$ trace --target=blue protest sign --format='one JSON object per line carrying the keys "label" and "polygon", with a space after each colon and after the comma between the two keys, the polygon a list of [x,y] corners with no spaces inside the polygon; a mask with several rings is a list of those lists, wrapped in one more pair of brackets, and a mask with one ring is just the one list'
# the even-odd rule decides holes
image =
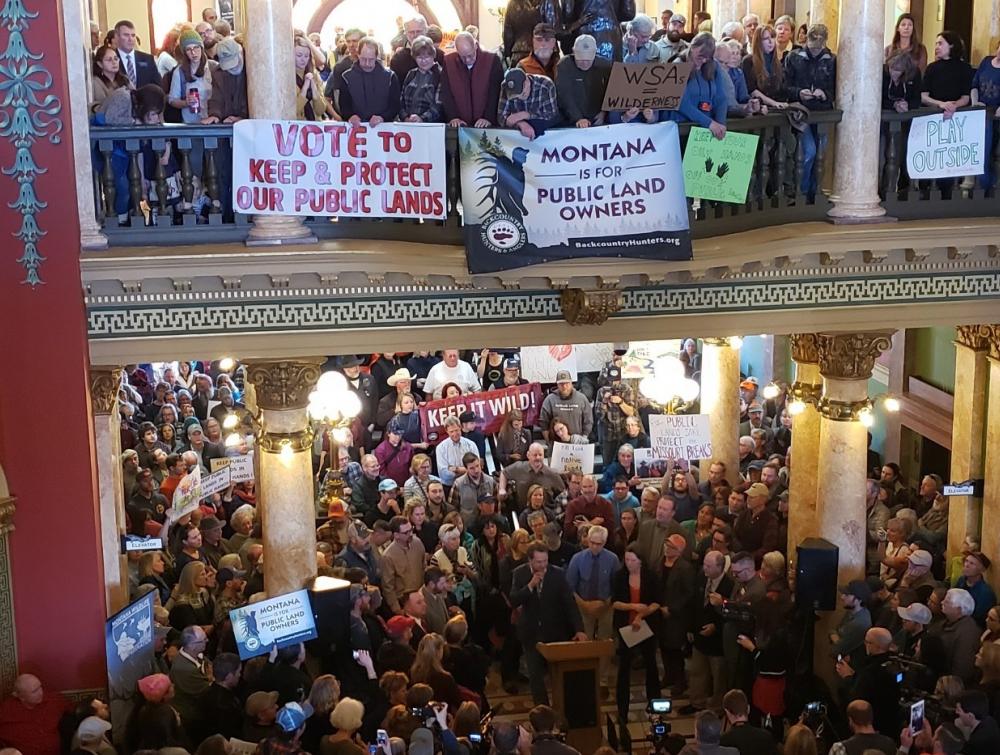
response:
{"label": "blue protest sign", "polygon": [[143,596],[107,620],[105,630],[109,687],[112,699],[128,699],[135,693],[137,681],[150,672],[154,659],[153,614],[155,591]]}
{"label": "blue protest sign", "polygon": [[280,648],[313,639],[317,636],[314,617],[308,591],[301,590],[244,606],[230,611],[230,617],[241,660],[268,653],[275,643]]}

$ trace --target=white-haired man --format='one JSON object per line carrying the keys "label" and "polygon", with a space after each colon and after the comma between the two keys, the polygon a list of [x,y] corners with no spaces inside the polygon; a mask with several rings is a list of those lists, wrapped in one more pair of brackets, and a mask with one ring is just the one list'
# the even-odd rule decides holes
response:
{"label": "white-haired man", "polygon": [[[420,36],[426,36],[428,27],[425,17],[418,13],[405,20],[403,26],[406,42],[391,58],[389,67],[396,75],[400,83],[404,82],[409,71],[417,67],[410,48],[414,40]],[[443,66],[444,60],[444,55],[440,48],[436,48],[436,60],[438,64]]]}
{"label": "white-haired man", "polygon": [[978,674],[975,661],[980,645],[981,629],[973,617],[975,602],[971,594],[964,589],[954,588],[948,590],[940,608],[946,619],[941,629],[941,636],[945,649],[948,673],[960,677],[967,686],[975,682]]}

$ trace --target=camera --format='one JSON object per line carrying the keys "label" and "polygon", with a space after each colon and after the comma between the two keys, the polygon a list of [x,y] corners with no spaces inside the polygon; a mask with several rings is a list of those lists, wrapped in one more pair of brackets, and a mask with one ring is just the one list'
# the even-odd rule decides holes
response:
{"label": "camera", "polygon": [[650,716],[650,730],[649,739],[653,745],[655,751],[659,751],[671,732],[671,724],[662,717],[672,713],[672,700],[668,698],[655,698],[648,701],[647,710]]}
{"label": "camera", "polygon": [[648,704],[647,712],[651,714],[657,714],[661,715],[671,713],[672,709],[672,699],[660,698],[658,699],[651,699]]}
{"label": "camera", "polygon": [[748,604],[724,600],[720,608],[720,613],[723,619],[730,621],[735,621],[747,626],[752,627],[754,623],[754,619],[752,610]]}
{"label": "camera", "polygon": [[808,703],[803,707],[802,716],[802,723],[818,735],[827,716],[827,709],[824,703],[820,701],[813,701]]}

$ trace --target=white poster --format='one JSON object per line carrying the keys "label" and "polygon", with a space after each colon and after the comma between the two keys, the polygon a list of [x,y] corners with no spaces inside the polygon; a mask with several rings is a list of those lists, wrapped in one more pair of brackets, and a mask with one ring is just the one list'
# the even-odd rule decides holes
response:
{"label": "white poster", "polygon": [[213,473],[224,469],[228,469],[230,476],[230,482],[234,483],[250,481],[254,481],[253,452],[246,453],[248,454],[233,456],[229,456],[219,459],[212,459],[211,462]]}
{"label": "white poster", "polygon": [[593,474],[595,450],[594,444],[574,444],[555,442],[553,446],[550,468],[559,473],[580,472],[587,475]]}
{"label": "white poster", "polygon": [[576,355],[578,372],[599,372],[610,362],[614,354],[615,343],[595,343],[593,344],[575,344],[574,349]]}
{"label": "white poster", "polygon": [[170,512],[170,517],[173,522],[197,509],[202,498],[201,481],[201,466],[195,466],[193,470],[181,478],[174,492]]}
{"label": "white poster", "polygon": [[668,356],[676,357],[680,352],[681,342],[678,338],[669,340],[639,341],[630,342],[628,350],[623,358],[622,367],[622,379],[640,379],[644,377],[654,375],[653,366],[657,359]]}
{"label": "white poster", "polygon": [[710,458],[713,454],[709,418],[707,414],[690,415],[676,414],[672,415],[649,415],[650,435],[650,443],[655,459],[684,459],[689,460]]}
{"label": "white poster", "polygon": [[237,122],[233,127],[233,195],[236,211],[247,214],[444,219],[447,209],[445,186],[445,124],[382,124],[375,127],[338,122],[280,121],[250,119]]}
{"label": "white poster", "polygon": [[911,122],[907,148],[907,171],[910,179],[931,179],[983,175],[988,151],[985,136],[986,111],[982,110],[957,112],[948,120],[941,114],[916,117]]}
{"label": "white poster", "polygon": [[231,480],[230,467],[227,465],[209,474],[202,478],[201,487],[202,496],[206,497],[222,491],[229,487]]}
{"label": "white poster", "polygon": [[572,379],[577,381],[577,356],[575,348],[572,344],[523,347],[520,352],[522,377],[530,382],[549,383],[555,383],[558,371],[568,370]]}

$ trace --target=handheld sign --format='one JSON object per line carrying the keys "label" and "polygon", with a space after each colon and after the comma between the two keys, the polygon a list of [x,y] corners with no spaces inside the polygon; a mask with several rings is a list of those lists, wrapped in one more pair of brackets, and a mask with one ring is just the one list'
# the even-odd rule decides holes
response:
{"label": "handheld sign", "polygon": [[587,475],[593,474],[594,464],[595,448],[593,444],[577,444],[554,442],[550,466],[552,470],[562,474],[574,473],[581,473]]}
{"label": "handheld sign", "polygon": [[247,605],[230,611],[230,617],[241,660],[268,653],[275,644],[280,648],[316,638],[317,633],[308,590],[297,591]]}
{"label": "handheld sign", "polygon": [[729,131],[722,140],[716,139],[708,129],[692,126],[685,151],[683,161],[686,196],[741,204],[746,202],[748,188],[755,161],[759,135]]}
{"label": "handheld sign", "polygon": [[912,120],[907,145],[907,171],[910,179],[933,179],[983,175],[988,148],[985,136],[986,110],[958,111],[948,120],[941,114],[917,117]]}
{"label": "handheld sign", "polygon": [[197,509],[202,498],[201,481],[201,469],[198,465],[191,472],[182,477],[175,490],[169,515],[172,521],[176,521]]}
{"label": "handheld sign", "polygon": [[611,111],[624,111],[632,108],[662,110],[678,110],[691,69],[691,64],[687,62],[630,64],[615,62],[612,68],[605,94],[602,110]]}
{"label": "handheld sign", "polygon": [[148,673],[154,659],[153,609],[155,593],[151,592],[139,598],[107,620],[105,626],[105,644],[111,701],[128,699],[134,694],[138,680]]}
{"label": "handheld sign", "polygon": [[699,459],[712,458],[713,452],[709,419],[708,414],[690,415],[650,415],[650,445],[654,452],[655,459]]}

